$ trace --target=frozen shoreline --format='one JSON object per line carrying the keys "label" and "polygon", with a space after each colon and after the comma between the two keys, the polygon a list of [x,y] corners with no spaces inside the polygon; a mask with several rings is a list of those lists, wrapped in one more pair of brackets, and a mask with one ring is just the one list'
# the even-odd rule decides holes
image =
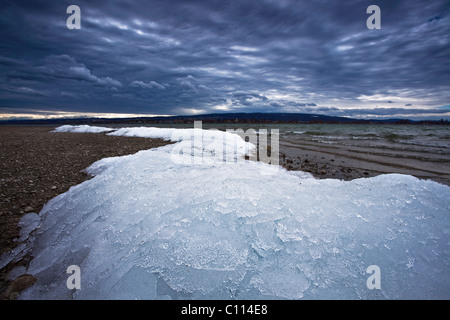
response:
{"label": "frozen shoreline", "polygon": [[[50,133],[56,127],[40,126],[0,126],[1,171],[0,224],[0,255],[9,252],[19,245],[20,241],[14,240],[20,238],[18,222],[28,212],[40,212],[45,203],[74,186],[92,177],[82,171],[101,158],[131,154],[154,147],[166,145],[166,141],[151,139],[107,136],[103,134],[96,134]],[[7,298],[3,294],[17,276],[16,268],[25,269],[31,258],[27,256],[15,263],[0,269],[0,297]],[[23,282],[29,283],[29,279],[25,279],[19,287],[24,288]]]}
{"label": "frozen shoreline", "polygon": [[[260,299],[339,298],[358,299],[449,298],[448,215],[450,188],[431,181],[423,181],[405,175],[388,175],[351,181],[319,180],[282,170],[271,176],[263,176],[260,169],[267,164],[254,162],[232,165],[195,166],[173,164],[170,157],[174,144],[125,157],[105,159],[94,164],[88,169],[95,177],[50,201],[41,213],[40,230],[32,235],[32,260],[28,271],[38,279],[36,284],[22,294],[21,298],[98,299],[144,298],[151,299],[186,298],[209,299]],[[76,292],[68,291],[64,285],[66,264],[78,264],[83,272],[84,287]],[[378,264],[384,274],[382,291],[370,291],[366,286],[366,267]]]}

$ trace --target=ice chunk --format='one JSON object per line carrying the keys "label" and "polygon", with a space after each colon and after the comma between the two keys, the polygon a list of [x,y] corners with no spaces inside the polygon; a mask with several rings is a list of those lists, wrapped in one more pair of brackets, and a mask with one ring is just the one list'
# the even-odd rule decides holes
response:
{"label": "ice chunk", "polygon": [[98,133],[114,131],[115,129],[110,128],[93,126],[85,125],[71,126],[73,125],[65,125],[58,127],[51,132],[65,132],[86,133]]}
{"label": "ice chunk", "polygon": [[38,226],[40,221],[40,219],[39,215],[33,212],[25,215],[21,218],[18,224],[19,228],[20,226],[19,238],[17,241],[21,242],[28,238],[30,233],[35,230]]}
{"label": "ice chunk", "polygon": [[299,299],[303,297],[303,293],[309,286],[309,282],[299,269],[294,267],[288,267],[283,265],[281,266],[274,266],[263,268],[259,274],[251,279],[250,284],[251,286],[255,286],[262,294],[285,299]]}

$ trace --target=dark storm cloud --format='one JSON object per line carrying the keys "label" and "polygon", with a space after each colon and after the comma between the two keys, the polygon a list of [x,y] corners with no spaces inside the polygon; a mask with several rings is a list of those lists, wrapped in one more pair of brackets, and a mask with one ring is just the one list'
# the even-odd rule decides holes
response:
{"label": "dark storm cloud", "polygon": [[[382,13],[381,30],[368,30],[366,26],[366,8],[373,3],[367,0],[345,1],[246,0],[226,1],[221,0],[195,1],[75,1],[81,9],[81,30],[67,30],[66,25],[68,3],[61,1],[18,1],[2,1],[0,8],[0,110],[60,110],[64,111],[166,114],[187,114],[191,112],[212,112],[219,110],[283,112],[327,112],[341,115],[358,116],[384,114],[417,114],[417,109],[432,110],[422,114],[447,113],[448,109],[436,108],[449,103],[450,12],[447,1],[377,1]],[[391,106],[374,111],[381,102]]]}
{"label": "dark storm cloud", "polygon": [[349,109],[343,110],[338,108],[332,107],[322,107],[314,109],[308,109],[308,111],[320,114],[326,114],[338,116],[357,117],[378,117],[401,116],[407,115],[414,116],[426,114],[433,115],[439,115],[444,113],[441,108],[421,108],[416,109],[406,108],[389,108],[385,107],[377,108],[361,108]]}

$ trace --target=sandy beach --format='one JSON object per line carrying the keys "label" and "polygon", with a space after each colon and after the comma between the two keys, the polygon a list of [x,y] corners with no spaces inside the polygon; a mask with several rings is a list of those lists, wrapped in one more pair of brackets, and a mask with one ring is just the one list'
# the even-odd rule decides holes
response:
{"label": "sandy beach", "polygon": [[447,154],[439,155],[428,150],[400,151],[383,146],[383,148],[371,148],[367,146],[348,146],[340,144],[328,144],[314,141],[291,140],[280,138],[280,165],[289,170],[299,170],[311,173],[318,179],[338,179],[346,181],[359,178],[372,177],[382,174],[395,173],[411,175],[421,179],[429,179],[450,186],[450,165]]}

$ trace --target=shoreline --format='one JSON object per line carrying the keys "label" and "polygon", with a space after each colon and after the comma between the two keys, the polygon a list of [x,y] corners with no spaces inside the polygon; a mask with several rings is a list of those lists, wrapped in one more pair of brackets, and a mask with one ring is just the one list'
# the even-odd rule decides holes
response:
{"label": "shoreline", "polygon": [[[51,133],[55,126],[0,126],[0,193],[1,197],[0,208],[0,255],[11,250],[18,245],[19,232],[18,221],[26,214],[32,212],[39,213],[44,205],[51,199],[73,187],[92,177],[82,171],[102,158],[132,154],[141,151],[162,146],[172,143],[165,140],[133,137],[109,136],[104,133]],[[436,182],[450,185],[450,178],[442,176],[437,172],[410,168],[401,157],[393,162],[385,159],[382,163],[374,155],[370,156],[360,150],[350,150],[336,146],[310,142],[292,140],[280,137],[280,152],[279,165],[288,170],[295,171],[299,170],[310,173],[317,179],[325,179],[329,178],[349,181],[355,179],[375,176],[388,173],[396,173],[409,174],[423,179],[433,177]],[[34,277],[27,275],[12,279],[7,278],[10,271],[18,267],[25,268],[33,257],[25,256],[22,260],[9,264],[0,270],[0,297],[7,299],[14,298],[14,293],[23,290],[34,283]]]}
{"label": "shoreline", "polygon": [[297,141],[280,138],[280,165],[289,170],[298,170],[310,173],[317,179],[338,179],[347,181],[360,178],[374,177],[383,174],[389,174],[393,173],[410,175],[423,180],[431,180],[445,185],[450,186],[450,162],[442,160],[443,156],[433,158],[433,154],[427,151],[413,152],[393,149],[371,148],[367,146],[347,146],[340,144],[328,144],[310,141]]}
{"label": "shoreline", "polygon": [[[161,139],[108,136],[103,133],[98,134],[84,133],[52,133],[54,126],[40,126],[0,126],[0,255],[10,251],[18,245],[19,231],[18,222],[25,214],[33,212],[39,213],[44,205],[51,199],[65,192],[70,188],[92,178],[82,171],[102,158],[133,154],[139,151],[166,145],[172,143]],[[2,297],[12,281],[8,277],[8,273],[16,267],[26,266],[32,258],[25,256],[22,260],[9,264],[0,270],[0,297]],[[21,279],[20,287],[30,283],[34,280],[26,277]]]}

